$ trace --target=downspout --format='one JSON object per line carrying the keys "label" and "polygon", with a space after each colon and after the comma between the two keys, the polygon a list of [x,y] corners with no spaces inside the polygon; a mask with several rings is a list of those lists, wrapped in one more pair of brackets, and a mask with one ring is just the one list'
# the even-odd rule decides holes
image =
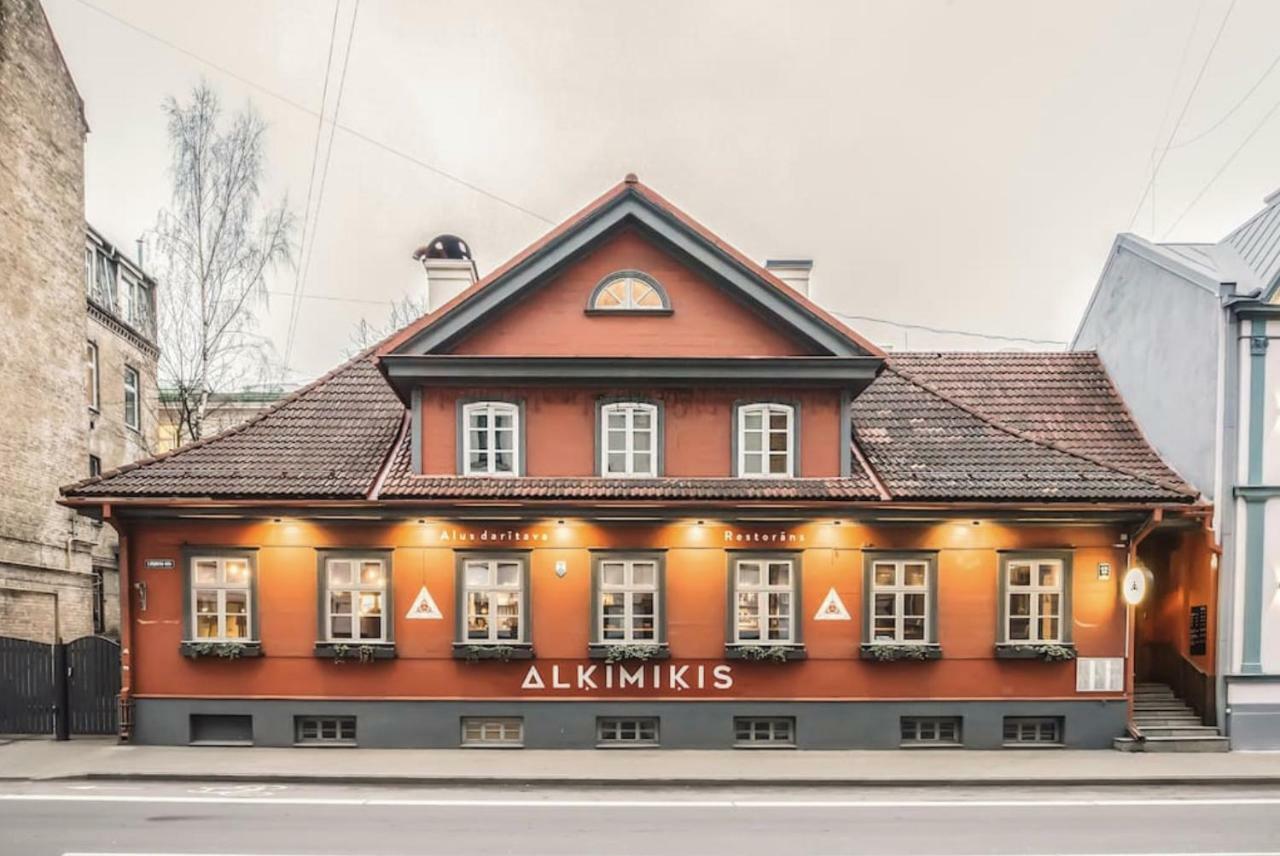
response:
{"label": "downspout", "polygon": [[118,519],[111,516],[111,506],[104,503],[103,516],[116,529],[118,536],[118,565],[120,608],[120,656],[121,682],[117,708],[118,724],[118,736],[121,743],[128,743],[131,737],[133,724],[132,707],[132,589],[130,569],[130,546],[128,529],[119,524]]}
{"label": "downspout", "polygon": [[[1132,729],[1136,683],[1136,623],[1134,619],[1136,605],[1126,603],[1126,683],[1127,719]],[[1126,570],[1137,566],[1138,558],[1138,546],[1163,522],[1164,510],[1157,507],[1130,537],[1127,555]]]}
{"label": "downspout", "polygon": [[[1237,501],[1234,490],[1238,477],[1239,460],[1238,429],[1240,414],[1239,378],[1240,374],[1240,353],[1239,318],[1229,306],[1224,308],[1224,347],[1222,453],[1221,472],[1214,499],[1219,511],[1221,553],[1218,562],[1215,704],[1216,721],[1224,736],[1230,736],[1227,708],[1227,674],[1232,670],[1236,561],[1236,525]],[[1235,290],[1223,287],[1220,296],[1224,303]]]}

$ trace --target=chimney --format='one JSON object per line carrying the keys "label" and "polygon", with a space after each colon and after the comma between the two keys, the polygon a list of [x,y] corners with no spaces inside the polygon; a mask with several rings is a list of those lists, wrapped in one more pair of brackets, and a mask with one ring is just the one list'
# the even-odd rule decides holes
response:
{"label": "chimney", "polygon": [[789,286],[803,294],[809,297],[813,261],[809,259],[770,259],[765,262],[765,268]]}
{"label": "chimney", "polygon": [[456,236],[443,233],[414,252],[413,258],[422,264],[427,277],[427,293],[428,311],[434,312],[476,282],[478,278],[475,264],[468,244]]}

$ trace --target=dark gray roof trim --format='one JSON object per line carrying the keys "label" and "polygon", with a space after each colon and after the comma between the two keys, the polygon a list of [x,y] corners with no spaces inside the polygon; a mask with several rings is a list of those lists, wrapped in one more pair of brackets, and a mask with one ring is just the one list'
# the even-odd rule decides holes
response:
{"label": "dark gray roof trim", "polygon": [[624,220],[631,219],[659,235],[723,281],[736,288],[743,297],[786,324],[810,342],[835,356],[868,356],[867,352],[829,323],[744,267],[740,262],[669,213],[634,191],[627,191],[564,234],[558,236],[500,278],[477,291],[397,348],[395,354],[427,354],[446,346],[476,326],[484,316],[504,305],[513,295],[555,271]]}

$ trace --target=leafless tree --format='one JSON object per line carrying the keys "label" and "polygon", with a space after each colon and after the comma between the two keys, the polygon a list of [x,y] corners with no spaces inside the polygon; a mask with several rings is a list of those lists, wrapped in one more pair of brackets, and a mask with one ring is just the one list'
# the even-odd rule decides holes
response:
{"label": "leafless tree", "polygon": [[372,325],[364,316],[359,320],[350,334],[350,346],[347,351],[349,357],[377,343],[394,332],[418,319],[429,311],[425,295],[418,297],[408,295],[392,303],[390,315],[383,326]]}
{"label": "leafless tree", "polygon": [[267,302],[266,277],[274,268],[292,265],[295,219],[284,197],[274,208],[261,200],[266,124],[250,104],[225,120],[217,94],[204,82],[199,83],[186,103],[169,96],[163,104],[171,149],[172,198],[169,208],[160,212],[152,238],[154,249],[149,260],[161,288],[159,296],[160,384],[171,391],[177,414],[179,443],[201,439],[213,392],[232,391],[263,383],[272,375],[270,343],[256,332],[256,315]]}

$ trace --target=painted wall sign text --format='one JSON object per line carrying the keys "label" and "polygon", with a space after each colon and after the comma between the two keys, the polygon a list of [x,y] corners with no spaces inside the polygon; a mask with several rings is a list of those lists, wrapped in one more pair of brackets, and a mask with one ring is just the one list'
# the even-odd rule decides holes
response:
{"label": "painted wall sign text", "polygon": [[790,532],[786,530],[760,531],[751,531],[745,532],[726,528],[723,533],[724,543],[805,543],[806,537],[805,533]]}
{"label": "painted wall sign text", "polygon": [[469,542],[492,543],[516,543],[545,542],[549,540],[549,534],[542,532],[532,532],[524,530],[495,530],[485,529],[477,531],[450,529],[442,529],[439,533],[437,540],[442,543]]}
{"label": "painted wall sign text", "polygon": [[575,665],[530,666],[521,685],[523,690],[573,690],[586,692],[602,689],[670,690],[675,691],[712,689],[721,691],[731,689],[734,684],[732,666],[727,664],[716,665],[638,664],[634,665],[593,663]]}
{"label": "painted wall sign text", "polygon": [[144,567],[147,569],[173,569],[175,566],[175,560],[166,558],[149,558],[144,561]]}

